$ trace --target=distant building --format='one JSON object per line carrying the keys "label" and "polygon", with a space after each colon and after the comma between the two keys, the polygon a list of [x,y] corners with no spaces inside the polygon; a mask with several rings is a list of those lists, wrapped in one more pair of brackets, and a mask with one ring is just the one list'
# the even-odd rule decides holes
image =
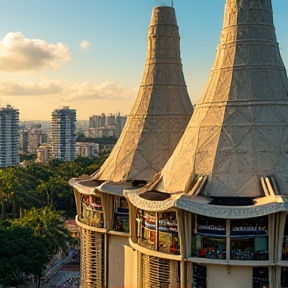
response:
{"label": "distant building", "polygon": [[69,106],[65,106],[61,109],[56,109],[52,112],[51,133],[50,140],[52,156],[54,158],[60,159],[64,161],[72,161],[75,157],[76,130],[76,110],[72,109],[69,109]]}
{"label": "distant building", "polygon": [[95,143],[87,142],[76,142],[76,156],[89,157],[98,157],[99,151],[99,144]]}
{"label": "distant building", "polygon": [[41,124],[36,124],[31,127],[31,129],[19,130],[18,135],[19,133],[19,149],[20,153],[37,153],[37,151],[38,147],[42,144],[48,143],[48,133],[44,132],[41,127]]}
{"label": "distant building", "polygon": [[19,149],[20,153],[28,153],[28,131],[26,130],[19,130]]}
{"label": "distant building", "polygon": [[40,145],[37,149],[37,160],[36,158],[35,162],[40,163],[47,163],[51,157],[51,145],[47,143]]}
{"label": "distant building", "polygon": [[19,164],[19,140],[18,136],[19,116],[19,109],[13,109],[12,105],[7,105],[6,109],[5,107],[0,108],[0,167],[7,167],[17,165]]}
{"label": "distant building", "polygon": [[89,118],[89,128],[85,131],[84,135],[87,137],[96,138],[110,137],[114,137],[119,138],[120,135],[122,131],[126,121],[126,116],[120,116],[120,113],[116,114],[110,114],[107,116],[103,113],[100,115],[94,115],[90,117]]}
{"label": "distant building", "polygon": [[121,116],[119,112],[116,119],[116,129],[115,134],[116,138],[120,138],[119,137],[123,129],[126,122],[126,118],[128,117],[125,116]]}
{"label": "distant building", "polygon": [[48,134],[43,132],[41,126],[41,124],[36,124],[31,127],[31,130],[28,131],[28,152],[31,153],[36,153],[38,148],[41,144],[48,143]]}

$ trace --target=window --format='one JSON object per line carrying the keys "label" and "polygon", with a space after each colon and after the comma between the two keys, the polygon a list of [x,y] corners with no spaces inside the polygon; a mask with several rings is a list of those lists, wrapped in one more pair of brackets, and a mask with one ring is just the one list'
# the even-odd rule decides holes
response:
{"label": "window", "polygon": [[167,253],[178,254],[180,254],[180,247],[178,235],[178,226],[176,216],[176,212],[167,212],[163,213],[158,213],[159,229],[159,244],[158,242],[159,251]]}
{"label": "window", "polygon": [[230,220],[230,227],[229,231],[226,231],[226,221],[228,220],[208,217],[200,215],[196,215],[195,224],[192,240],[192,257],[208,258],[213,259],[226,259],[227,257],[226,253],[227,237],[230,237],[230,260],[268,260],[269,256],[268,251],[268,216],[259,217],[248,219],[244,219]]}
{"label": "window", "polygon": [[230,258],[234,260],[268,260],[268,216],[263,216],[265,217],[260,217],[249,219],[231,220],[230,230],[231,246],[231,253]]}
{"label": "window", "polygon": [[284,231],[283,247],[282,254],[282,260],[288,260],[288,217],[287,215],[286,219]]}
{"label": "window", "polygon": [[82,196],[81,205],[81,217],[80,221],[88,225],[99,228],[103,228],[104,226],[104,220],[101,201],[101,198],[93,195],[84,195]]}
{"label": "window", "polygon": [[197,257],[217,259],[226,259],[226,219],[220,219],[197,215],[197,218],[194,231],[193,237],[192,256]]}
{"label": "window", "polygon": [[172,211],[169,211],[162,213],[149,212],[141,210],[137,210],[137,234],[138,244],[144,247],[149,249],[171,254],[180,254],[180,248],[178,234],[178,226],[176,212]]}
{"label": "window", "polygon": [[288,288],[288,267],[282,267],[281,272],[281,288]]}
{"label": "window", "polygon": [[206,280],[207,270],[206,266],[199,265],[193,264],[193,273],[192,288],[206,288]]}
{"label": "window", "polygon": [[113,224],[113,230],[116,231],[129,233],[129,210],[127,201],[125,197],[121,197],[115,196],[113,198],[114,219]]}
{"label": "window", "polygon": [[267,288],[269,287],[268,274],[268,268],[266,267],[253,267],[253,288]]}

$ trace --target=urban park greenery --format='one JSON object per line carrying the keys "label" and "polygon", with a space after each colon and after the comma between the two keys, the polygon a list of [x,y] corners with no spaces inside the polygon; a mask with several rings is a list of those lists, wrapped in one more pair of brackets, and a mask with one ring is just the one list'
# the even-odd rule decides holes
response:
{"label": "urban park greenery", "polygon": [[90,175],[96,171],[107,158],[108,154],[104,154],[97,158],[89,158],[79,157],[70,162],[63,162],[54,158],[47,164],[32,163],[25,167],[17,166],[4,168],[0,169],[0,281],[0,287],[16,286],[24,281],[19,275],[24,275],[33,274],[38,280],[38,284],[40,284],[40,278],[46,266],[44,266],[59,248],[65,253],[70,237],[69,232],[63,224],[65,219],[72,218],[76,215],[76,210],[73,190],[68,183],[69,179],[86,175]]}

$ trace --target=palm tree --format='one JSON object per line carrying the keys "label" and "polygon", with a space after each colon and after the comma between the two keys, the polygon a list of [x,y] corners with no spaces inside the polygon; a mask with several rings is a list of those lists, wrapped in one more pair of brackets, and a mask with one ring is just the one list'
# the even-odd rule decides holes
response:
{"label": "palm tree", "polygon": [[23,216],[19,219],[15,221],[16,225],[20,225],[22,227],[27,227],[33,230],[35,236],[41,237],[45,242],[47,246],[50,256],[54,255],[60,247],[66,254],[68,247],[68,242],[71,238],[68,229],[64,226],[60,213],[54,210],[50,207],[46,207],[39,209],[33,208],[29,210],[25,210]]}
{"label": "palm tree", "polygon": [[38,201],[35,190],[36,186],[36,181],[33,176],[27,174],[23,168],[19,167],[8,167],[0,170],[0,203],[2,207],[1,212],[3,218],[6,210],[11,209],[8,213],[11,213],[13,218],[14,218],[20,214],[20,207],[29,208],[33,205],[38,204]]}

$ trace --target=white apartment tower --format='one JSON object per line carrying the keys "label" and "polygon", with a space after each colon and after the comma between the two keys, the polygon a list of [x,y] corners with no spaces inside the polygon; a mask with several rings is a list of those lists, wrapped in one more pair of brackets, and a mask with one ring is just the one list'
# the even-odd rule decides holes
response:
{"label": "white apartment tower", "polygon": [[72,161],[75,157],[76,130],[76,110],[72,109],[69,109],[69,106],[65,106],[61,109],[56,109],[52,112],[51,133],[51,139],[52,157],[65,161]]}
{"label": "white apartment tower", "polygon": [[19,164],[19,157],[18,153],[19,147],[18,133],[19,119],[19,109],[14,109],[10,104],[5,107],[0,108],[0,167],[7,167],[17,165]]}

